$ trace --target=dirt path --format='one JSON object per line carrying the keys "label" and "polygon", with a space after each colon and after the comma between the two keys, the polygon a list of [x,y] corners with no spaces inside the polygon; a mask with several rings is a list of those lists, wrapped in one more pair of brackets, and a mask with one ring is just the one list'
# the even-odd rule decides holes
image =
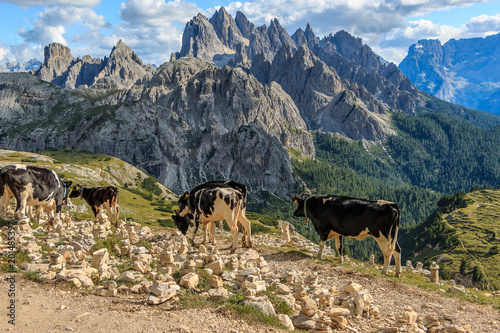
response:
{"label": "dirt path", "polygon": [[[15,326],[8,324],[9,300],[8,294],[10,285],[7,279],[10,275],[4,273],[0,274],[0,331],[29,332],[191,332],[276,332],[280,330],[259,325],[253,325],[212,308],[181,310],[176,308],[175,302],[169,302],[156,306],[149,306],[144,303],[145,295],[121,295],[116,298],[108,298],[89,294],[60,282],[35,283],[18,276],[15,283],[16,300],[15,307]],[[290,268],[304,272],[317,271],[321,285],[339,288],[353,281],[368,289],[380,311],[380,319],[353,319],[353,325],[361,332],[372,332],[381,327],[394,326],[397,317],[401,315],[406,306],[410,306],[422,317],[433,315],[442,322],[459,325],[470,325],[470,330],[477,333],[488,332],[500,332],[500,311],[488,306],[481,306],[395,282],[383,278],[356,272],[350,272],[344,268],[330,263],[318,263],[291,253],[280,253],[259,249],[273,271],[281,273]]]}

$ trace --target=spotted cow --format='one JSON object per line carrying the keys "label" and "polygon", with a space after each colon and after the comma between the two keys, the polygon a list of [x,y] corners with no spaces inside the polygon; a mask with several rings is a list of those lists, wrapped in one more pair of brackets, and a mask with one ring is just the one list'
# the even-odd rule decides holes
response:
{"label": "spotted cow", "polygon": [[3,167],[0,171],[0,209],[5,210],[8,205],[9,198],[12,194],[16,200],[16,207],[15,214],[18,219],[26,219],[27,206],[40,206],[51,211],[55,210],[59,216],[63,205],[67,199],[72,181],[63,182],[54,171],[34,166],[18,164]]}
{"label": "spotted cow", "polygon": [[110,220],[113,220],[113,214],[116,225],[118,221],[119,211],[117,203],[119,194],[119,189],[113,186],[101,187],[87,187],[76,184],[69,196],[70,198],[74,198],[81,197],[88,203],[91,208],[93,213],[96,218],[100,208],[102,206],[107,209]]}
{"label": "spotted cow", "polygon": [[186,192],[179,199],[179,211],[173,216],[174,221],[181,232],[186,233],[189,226],[193,224],[192,219],[197,223],[201,222],[206,226],[211,223],[211,233],[212,241],[215,245],[215,222],[225,220],[231,230],[233,237],[233,243],[232,247],[233,253],[237,247],[238,222],[242,227],[246,246],[251,247],[251,224],[245,216],[246,208],[246,186],[233,182],[214,181],[202,184],[193,189],[190,193]]}
{"label": "spotted cow", "polygon": [[374,237],[378,244],[384,256],[383,274],[387,274],[388,268],[393,254],[396,264],[396,277],[401,275],[401,250],[397,240],[401,211],[398,205],[392,202],[380,200],[376,201],[331,195],[321,196],[310,196],[306,194],[299,198],[292,199],[298,206],[293,216],[309,218],[320,236],[320,248],[318,254],[320,260],[326,241],[335,238],[337,250],[341,259],[342,243],[342,237],[349,237],[361,240],[369,236]]}
{"label": "spotted cow", "polygon": [[[247,190],[245,185],[241,184],[231,181],[210,181],[199,185],[192,189],[189,193],[189,195],[193,195],[197,192],[202,189],[231,188],[235,189],[241,192],[243,196],[243,201],[246,202]],[[192,239],[192,243],[193,242],[199,227],[200,219],[195,219],[194,223],[190,220],[195,218],[192,214],[188,214],[183,217],[176,215],[173,216],[174,222],[179,229],[184,235],[187,233],[188,227],[195,227]],[[203,243],[207,242],[209,237],[212,243],[216,242],[215,241],[214,231],[215,229],[215,222],[207,222],[204,226],[204,238]],[[245,247],[246,245],[246,236],[244,228],[242,241]],[[222,229],[223,222],[221,220],[219,225]],[[241,225],[238,221],[238,225],[241,226]],[[207,235],[211,233],[211,236]]]}

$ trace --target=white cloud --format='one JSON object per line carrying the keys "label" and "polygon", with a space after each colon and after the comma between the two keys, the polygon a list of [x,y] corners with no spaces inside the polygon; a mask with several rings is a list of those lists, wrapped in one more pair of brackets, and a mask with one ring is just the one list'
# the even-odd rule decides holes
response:
{"label": "white cloud", "polygon": [[171,25],[173,23],[183,25],[198,13],[203,11],[194,3],[182,1],[179,0],[167,2],[163,0],[129,0],[121,4],[120,15],[125,24],[147,26],[154,26],[158,27]]}
{"label": "white cloud", "polygon": [[10,51],[10,48],[4,44],[5,43],[0,42],[0,63],[4,63],[4,62],[12,59],[13,57]]}
{"label": "white cloud", "polygon": [[21,6],[52,6],[71,5],[81,7],[94,7],[100,4],[101,0],[0,0],[0,2],[3,2]]}
{"label": "white cloud", "polygon": [[476,33],[481,34],[486,33],[490,34],[491,33],[497,33],[500,29],[500,14],[493,16],[481,15],[470,20],[465,24],[465,28],[470,35]]}
{"label": "white cloud", "polygon": [[[39,13],[39,17],[33,22],[33,28],[28,30],[21,28],[17,32],[26,42],[44,46],[56,42],[64,45],[68,45],[68,41],[65,35],[68,30],[75,27],[80,27],[80,34],[84,35],[90,33],[94,35],[101,29],[110,29],[111,25],[107,22],[103,16],[96,14],[94,10],[90,8],[81,8],[71,6],[67,7],[55,7],[49,8]],[[90,39],[85,42],[91,44],[96,42]],[[72,37],[78,39],[78,34]]]}

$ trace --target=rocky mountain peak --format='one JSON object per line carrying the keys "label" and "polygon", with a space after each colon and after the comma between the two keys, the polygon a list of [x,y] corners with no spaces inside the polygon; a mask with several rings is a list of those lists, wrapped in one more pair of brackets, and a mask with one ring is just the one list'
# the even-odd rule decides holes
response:
{"label": "rocky mountain peak", "polygon": [[237,11],[235,18],[235,21],[243,37],[249,39],[251,36],[252,31],[255,29],[255,25],[251,22],[248,19],[241,11]]}
{"label": "rocky mountain peak", "polygon": [[183,57],[185,56],[196,57],[212,63],[215,54],[224,54],[226,50],[225,46],[219,38],[214,27],[206,17],[200,13],[186,24],[183,34],[181,51],[177,54],[177,58]]}
{"label": "rocky mountain peak", "polygon": [[315,35],[311,26],[309,23],[307,23],[305,31],[300,28],[291,36],[292,39],[295,43],[297,47],[299,47],[304,44],[309,45],[307,46],[311,49],[315,47],[315,45],[319,43],[319,38]]}
{"label": "rocky mountain peak", "polygon": [[98,87],[102,89],[117,88],[129,88],[138,80],[149,74],[148,67],[144,65],[142,61],[134,51],[121,40],[120,40],[112,50],[109,57],[104,59],[94,59],[88,55],[74,59],[69,48],[63,45],[55,43],[49,45],[44,49],[45,57],[44,62],[35,74],[43,80],[57,85],[61,87],[73,89],[83,85],[88,86]]}
{"label": "rocky mountain peak", "polygon": [[52,43],[44,48],[44,65],[49,66],[52,64],[59,62],[66,62],[75,60],[72,55],[70,48],[64,45],[57,43]]}
{"label": "rocky mountain peak", "polygon": [[224,7],[222,7],[217,11],[216,11],[209,21],[212,25],[216,32],[218,37],[224,45],[234,50],[238,44],[243,43],[248,45],[248,41],[242,35],[234,19],[229,15]]}
{"label": "rocky mountain peak", "polygon": [[120,39],[117,44],[113,48],[111,52],[109,57],[110,61],[121,62],[132,62],[137,63],[140,67],[144,66],[142,61],[133,50]]}
{"label": "rocky mountain peak", "polygon": [[52,43],[44,48],[44,61],[37,72],[37,76],[38,76],[43,80],[59,85],[63,85],[63,80],[57,79],[66,72],[68,68],[75,60],[71,53],[71,51],[68,47],[58,43]]}

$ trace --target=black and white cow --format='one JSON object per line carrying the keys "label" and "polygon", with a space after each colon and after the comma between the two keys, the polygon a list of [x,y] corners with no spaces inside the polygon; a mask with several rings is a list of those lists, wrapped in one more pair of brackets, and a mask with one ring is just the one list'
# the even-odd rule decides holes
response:
{"label": "black and white cow", "polygon": [[9,197],[12,195],[16,198],[16,217],[20,219],[26,219],[27,206],[41,206],[51,211],[55,210],[57,214],[60,214],[62,206],[66,201],[69,193],[69,188],[72,183],[71,181],[63,182],[54,171],[33,166],[19,164],[15,165],[10,165],[3,167],[0,171],[0,208],[5,209],[8,204]]}
{"label": "black and white cow", "polygon": [[321,196],[312,196],[304,195],[300,198],[291,199],[298,205],[293,216],[310,218],[320,236],[320,248],[318,254],[320,260],[326,241],[335,238],[337,250],[341,259],[342,237],[349,237],[361,240],[369,236],[374,237],[378,244],[384,256],[383,274],[387,274],[388,268],[393,254],[396,264],[396,277],[401,275],[401,250],[397,241],[398,230],[401,214],[399,206],[395,203],[381,200],[375,201],[333,195]]}
{"label": "black and white cow", "polygon": [[179,212],[173,216],[174,221],[181,232],[186,233],[192,218],[197,223],[201,222],[206,225],[211,223],[211,233],[212,241],[215,245],[215,222],[225,220],[231,230],[233,237],[233,243],[232,248],[233,252],[236,250],[237,244],[238,222],[242,227],[246,246],[252,247],[251,236],[251,224],[245,216],[246,208],[246,186],[233,182],[215,181],[202,184],[196,187],[189,193],[183,194],[179,199]]}
{"label": "black and white cow", "polygon": [[118,221],[119,211],[117,203],[119,194],[119,189],[113,186],[101,187],[86,187],[76,184],[68,197],[73,198],[82,197],[89,205],[91,208],[93,213],[96,218],[100,208],[102,206],[107,209],[110,220],[112,220],[114,215],[116,225]]}
{"label": "black and white cow", "polygon": [[[204,183],[197,186],[190,191],[188,195],[193,195],[197,192],[202,189],[231,188],[237,190],[241,192],[243,196],[243,200],[246,205],[247,190],[245,185],[241,184],[231,181],[211,181]],[[173,217],[174,222],[178,228],[184,235],[187,233],[188,227],[195,227],[192,239],[193,242],[199,227],[200,220],[195,218],[194,225],[191,219],[194,219],[194,215],[188,214],[186,216],[182,217],[175,215]],[[211,231],[210,241],[214,244],[215,240],[213,231],[215,230],[215,222],[208,222],[204,224],[204,238],[203,243],[206,243],[209,237],[207,234],[210,229]],[[246,245],[246,237],[245,230],[243,230],[243,236],[242,241],[245,247]],[[221,227],[222,225],[223,221],[219,221]],[[240,227],[242,225],[238,223]]]}

